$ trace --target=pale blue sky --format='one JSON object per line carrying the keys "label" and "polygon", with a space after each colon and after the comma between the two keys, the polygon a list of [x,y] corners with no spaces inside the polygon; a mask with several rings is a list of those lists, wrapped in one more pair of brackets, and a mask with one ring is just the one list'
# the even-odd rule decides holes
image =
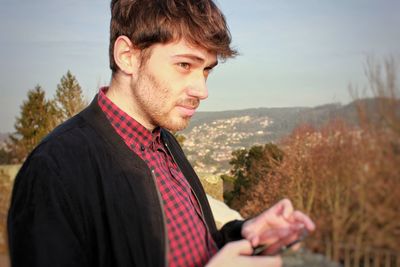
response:
{"label": "pale blue sky", "polygon": [[[202,103],[200,110],[216,110],[239,109],[254,107],[314,106],[331,102],[347,103],[351,100],[348,90],[348,83],[358,84],[361,88],[365,83],[363,65],[366,55],[374,55],[379,58],[390,55],[400,56],[400,1],[396,0],[291,0],[217,0],[218,4],[226,15],[233,38],[233,45],[241,52],[240,56],[221,65],[214,71],[209,80],[210,97]],[[0,86],[1,90],[0,107],[0,132],[12,131],[15,117],[19,115],[20,105],[26,97],[26,92],[39,84],[45,89],[48,98],[53,97],[59,79],[69,70],[77,77],[88,100],[92,99],[99,85],[105,85],[109,82],[108,56],[109,0],[0,0]]]}

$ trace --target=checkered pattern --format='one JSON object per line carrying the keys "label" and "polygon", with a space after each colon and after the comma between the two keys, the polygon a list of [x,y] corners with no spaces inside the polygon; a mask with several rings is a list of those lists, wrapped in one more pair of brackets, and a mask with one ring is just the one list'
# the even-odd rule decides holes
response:
{"label": "checkered pattern", "polygon": [[156,178],[158,188],[162,196],[168,236],[168,258],[169,266],[204,266],[207,262],[217,251],[217,246],[207,230],[205,222],[203,218],[200,206],[189,184],[176,164],[160,138],[160,127],[151,132],[120,109],[106,97],[105,93],[108,88],[103,88],[99,90],[98,103],[116,131],[121,137],[129,148],[143,159],[154,173]]}

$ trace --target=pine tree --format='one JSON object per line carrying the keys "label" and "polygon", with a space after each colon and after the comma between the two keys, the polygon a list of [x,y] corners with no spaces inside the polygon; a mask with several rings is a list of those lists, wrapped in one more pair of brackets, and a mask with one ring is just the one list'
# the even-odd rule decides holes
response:
{"label": "pine tree", "polygon": [[14,126],[15,132],[10,135],[10,146],[12,150],[13,160],[20,163],[34,147],[40,142],[43,137],[51,131],[55,124],[54,119],[55,108],[52,102],[45,99],[45,93],[38,84],[34,89],[28,91],[28,99],[22,103],[20,117],[16,117],[16,122]]}
{"label": "pine tree", "polygon": [[69,70],[61,79],[60,82],[57,86],[56,94],[55,99],[55,104],[58,116],[59,123],[62,122],[76,114],[84,108],[87,104],[83,97],[82,90],[77,80],[74,75],[73,76]]}

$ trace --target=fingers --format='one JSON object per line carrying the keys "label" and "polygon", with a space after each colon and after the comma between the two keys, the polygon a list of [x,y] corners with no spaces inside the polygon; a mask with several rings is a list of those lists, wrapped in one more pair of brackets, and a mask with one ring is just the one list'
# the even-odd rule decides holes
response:
{"label": "fingers", "polygon": [[263,255],[275,255],[282,252],[293,245],[299,242],[298,235],[297,233],[293,233],[289,235],[287,235],[285,236],[268,246],[262,254]]}
{"label": "fingers", "polygon": [[294,213],[293,211],[292,217],[294,221],[295,222],[299,224],[303,224],[305,229],[310,232],[315,230],[316,227],[314,223],[308,216],[303,213],[299,211],[295,211]]}
{"label": "fingers", "polygon": [[[256,236],[249,240],[252,246],[255,247],[261,244],[264,244],[270,246],[275,244],[278,248],[286,245],[291,243],[296,240],[300,240],[304,234],[304,227],[300,227],[297,225],[289,225],[289,226],[278,228],[274,228],[268,229]],[[275,249],[270,249],[273,251]]]}
{"label": "fingers", "polygon": [[286,249],[293,248],[293,246],[297,246],[299,249],[299,243],[302,242],[307,235],[308,231],[303,227],[299,227],[295,225],[291,229],[285,228],[287,229],[275,230],[274,234],[265,237],[261,235],[260,242],[262,244],[268,244],[267,248],[260,254],[264,255],[276,255],[285,251]]}
{"label": "fingers", "polygon": [[241,234],[245,239],[249,240],[252,246],[255,247],[261,244],[265,244],[269,245],[276,243],[280,240],[287,239],[294,235],[298,237],[305,231],[310,232],[315,230],[315,225],[309,217],[300,211],[294,211],[291,201],[287,199],[283,199],[273,206],[256,217],[249,220],[244,223]]}
{"label": "fingers", "polygon": [[[265,211],[256,217],[246,221],[242,228],[242,232],[241,233],[243,237],[250,241],[253,246],[257,246],[259,244],[260,240],[259,236],[270,229],[282,228],[286,228],[290,227],[290,223],[282,214],[290,212],[294,209],[293,208],[290,201],[286,200],[282,200],[275,205],[271,208]],[[284,215],[288,217],[290,215]]]}
{"label": "fingers", "polygon": [[288,199],[282,199],[270,209],[272,212],[278,215],[280,215],[287,219],[290,217],[294,210],[293,206],[290,200]]}
{"label": "fingers", "polygon": [[290,233],[286,233],[292,230],[292,223],[280,216],[276,216],[273,214],[268,214],[265,218],[263,213],[261,215],[248,221],[243,225],[242,230],[242,236],[251,242],[252,246],[254,247],[258,245],[267,241],[267,243],[274,242],[278,239],[283,238],[281,237]]}
{"label": "fingers", "polygon": [[259,243],[262,244],[271,244],[279,242],[281,240],[286,239],[289,237],[296,236],[297,234],[297,228],[285,227],[283,228],[276,228],[268,230],[259,235]]}
{"label": "fingers", "polygon": [[259,219],[264,220],[271,216],[280,217],[286,219],[290,217],[294,210],[293,206],[290,200],[288,199],[282,199],[274,205],[256,217],[257,218],[261,218]]}

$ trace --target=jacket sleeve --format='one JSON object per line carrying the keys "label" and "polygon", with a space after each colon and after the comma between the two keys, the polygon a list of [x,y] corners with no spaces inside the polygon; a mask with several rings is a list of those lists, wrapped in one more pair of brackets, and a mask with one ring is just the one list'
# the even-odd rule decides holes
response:
{"label": "jacket sleeve", "polygon": [[221,239],[218,245],[220,248],[229,242],[238,240],[243,239],[241,232],[242,226],[245,221],[241,220],[235,220],[227,223],[219,230]]}
{"label": "jacket sleeve", "polygon": [[11,203],[8,216],[8,229],[10,256],[11,262],[13,267],[17,267],[28,266],[32,267],[41,266],[89,266],[84,251],[82,229],[79,229],[79,220],[76,213],[73,208],[71,200],[67,193],[65,186],[59,176],[56,165],[51,163],[51,161],[48,157],[35,155],[29,158],[23,166],[16,178],[13,191]]}

